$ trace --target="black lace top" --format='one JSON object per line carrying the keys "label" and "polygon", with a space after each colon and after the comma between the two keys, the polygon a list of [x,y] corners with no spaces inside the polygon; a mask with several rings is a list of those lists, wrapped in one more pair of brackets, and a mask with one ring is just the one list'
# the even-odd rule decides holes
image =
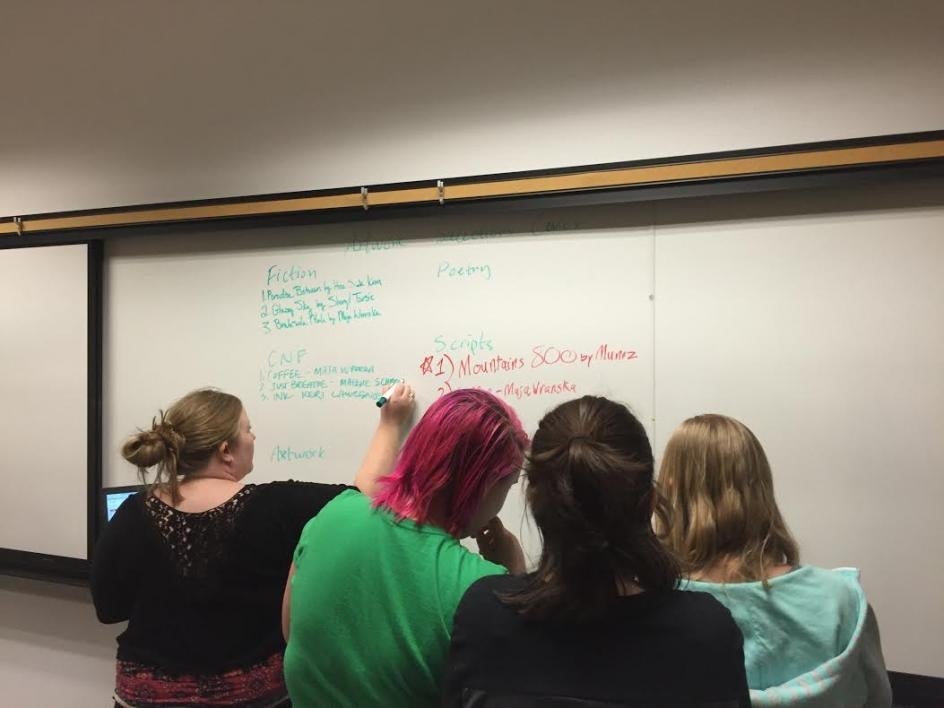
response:
{"label": "black lace top", "polygon": [[148,516],[153,520],[161,536],[163,552],[182,578],[207,578],[224,560],[232,549],[230,540],[236,531],[237,521],[248,500],[257,489],[254,484],[244,487],[223,504],[201,513],[179,512],[153,495],[146,497],[144,504]]}
{"label": "black lace top", "polygon": [[98,617],[103,622],[129,621],[127,629],[118,637],[118,658],[157,668],[169,674],[214,673],[251,666],[284,649],[281,633],[281,600],[290,560],[304,524],[347,486],[288,482],[247,485],[223,504],[202,513],[183,513],[144,493],[134,495],[122,504],[98,541],[92,563],[91,590]]}

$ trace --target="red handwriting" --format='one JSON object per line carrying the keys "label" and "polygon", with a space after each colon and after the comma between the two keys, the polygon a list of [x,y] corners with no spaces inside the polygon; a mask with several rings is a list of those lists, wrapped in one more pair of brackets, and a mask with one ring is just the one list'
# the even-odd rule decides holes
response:
{"label": "red handwriting", "polygon": [[[616,361],[623,361],[634,360],[638,358],[636,351],[616,348],[610,349],[609,344],[601,344],[592,356],[595,360]],[[588,367],[590,360],[588,358]]]}
{"label": "red handwriting", "polygon": [[510,382],[499,388],[492,389],[495,393],[504,397],[518,399],[549,395],[572,394],[577,393],[577,385],[564,380],[556,382],[537,381],[521,384],[514,382]]}
{"label": "red handwriting", "polygon": [[454,357],[450,354],[426,355],[419,366],[420,375],[431,375],[450,383],[455,379],[459,379],[474,376],[493,374],[508,371],[513,371],[524,367],[525,363],[522,357],[510,357],[498,354],[483,358],[477,358],[469,354],[459,357]]}
{"label": "red handwriting", "polygon": [[420,371],[421,375],[427,375],[432,373],[433,360],[433,356],[431,355],[425,357],[420,365]]}
{"label": "red handwriting", "polygon": [[532,348],[531,368],[538,368],[545,366],[576,364],[583,364],[589,367],[594,361],[626,361],[638,358],[636,350],[616,348],[604,343],[592,352],[578,352],[571,348],[546,345],[537,345]]}
{"label": "red handwriting", "polygon": [[[471,354],[456,356],[446,353],[424,355],[418,367],[420,375],[436,377],[438,386],[438,393],[442,395],[462,385],[462,380],[471,377],[487,376],[521,370],[526,367],[526,357],[503,354],[475,357]],[[579,351],[573,348],[548,345],[536,345],[531,348],[530,369],[559,366],[589,366],[596,362],[623,362],[638,359],[637,351],[603,343],[591,352]],[[575,385],[566,381],[547,383],[539,381],[525,384],[509,383],[500,388],[488,387],[489,389],[506,397],[522,398],[534,396],[576,392]]]}
{"label": "red handwriting", "polygon": [[[518,400],[535,397],[568,394],[575,394],[579,391],[577,384],[564,380],[555,382],[535,381],[527,383],[510,382],[496,386],[471,386],[475,388],[485,390],[507,399],[514,399]],[[440,397],[453,390],[450,384],[445,382],[436,389]]]}

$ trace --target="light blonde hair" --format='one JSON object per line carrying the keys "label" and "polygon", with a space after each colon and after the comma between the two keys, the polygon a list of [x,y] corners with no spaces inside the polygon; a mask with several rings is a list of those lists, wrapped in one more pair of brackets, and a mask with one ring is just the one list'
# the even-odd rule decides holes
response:
{"label": "light blonde hair", "polygon": [[[121,453],[126,460],[137,466],[142,482],[149,484],[151,490],[158,486],[164,489],[176,505],[180,500],[178,476],[183,477],[201,470],[207,465],[220,444],[236,440],[243,405],[238,397],[212,388],[204,388],[187,394],[153,419],[150,430],[140,430],[123,444]],[[153,480],[148,481],[148,469],[157,466]]]}
{"label": "light blonde hair", "polygon": [[671,526],[663,531],[663,538],[682,563],[684,572],[690,574],[721,567],[725,581],[737,582],[762,580],[766,586],[769,567],[783,564],[794,566],[799,565],[799,551],[776,503],[770,466],[761,444],[750,430],[737,420],[718,414],[705,414],[688,419],[673,433],[666,447],[660,469],[659,483],[672,508],[673,518]]}

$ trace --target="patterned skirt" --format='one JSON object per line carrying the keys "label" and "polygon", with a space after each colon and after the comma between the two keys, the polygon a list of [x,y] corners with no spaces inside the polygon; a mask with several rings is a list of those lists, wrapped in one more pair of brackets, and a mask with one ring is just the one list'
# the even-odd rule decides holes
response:
{"label": "patterned skirt", "polygon": [[170,675],[155,667],[124,661],[118,661],[115,694],[116,705],[137,708],[183,708],[195,706],[242,706],[246,708],[273,708],[287,703],[287,691],[284,680],[282,654],[275,654],[264,661],[249,667],[211,675],[194,674]]}

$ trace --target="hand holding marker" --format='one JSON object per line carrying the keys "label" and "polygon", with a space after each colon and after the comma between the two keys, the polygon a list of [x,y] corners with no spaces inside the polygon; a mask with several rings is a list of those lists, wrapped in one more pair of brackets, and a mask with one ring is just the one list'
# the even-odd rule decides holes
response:
{"label": "hand holding marker", "polygon": [[[390,387],[377,399],[376,404],[377,407],[383,407],[390,399],[398,386],[404,383],[402,378],[399,383],[395,384]],[[412,400],[415,398],[415,394],[411,390],[409,394],[409,399]]]}

